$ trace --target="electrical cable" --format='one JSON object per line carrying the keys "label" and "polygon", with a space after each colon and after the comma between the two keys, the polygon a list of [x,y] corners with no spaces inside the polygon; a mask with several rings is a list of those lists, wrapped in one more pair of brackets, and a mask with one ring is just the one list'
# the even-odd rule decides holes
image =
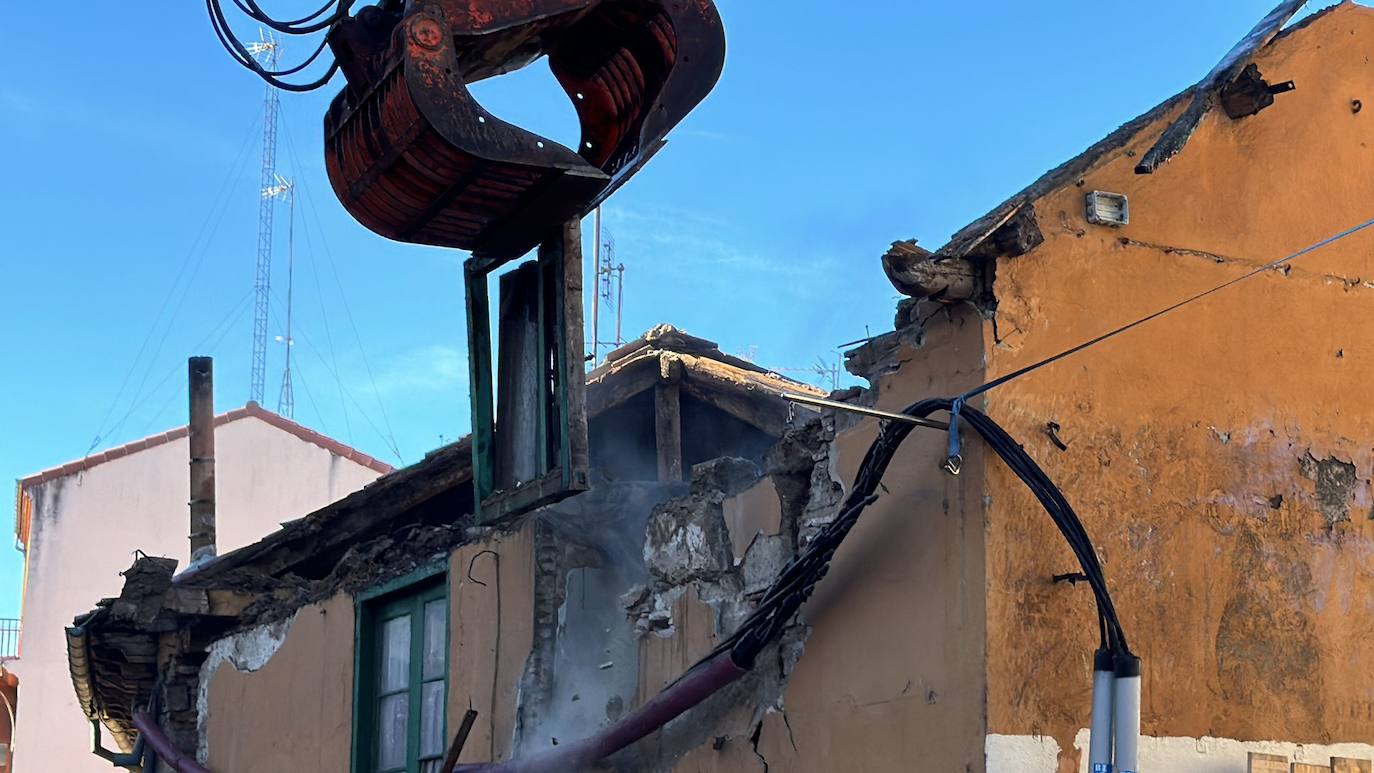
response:
{"label": "electrical cable", "polygon": [[[323,356],[303,328],[298,326],[295,333],[306,347],[320,362],[340,386],[368,425],[373,429],[387,446],[389,451],[396,457],[400,465],[404,467],[404,459],[394,439],[394,435],[390,435],[382,430],[370,417],[351,391],[344,387],[341,376],[337,371],[332,369],[329,363]],[[280,307],[275,293],[272,297],[272,302],[279,305],[274,306],[280,314]]]}
{"label": "electrical cable", "polygon": [[1247,280],[1368,229],[1374,226],[1374,217],[1359,224],[1332,235],[1279,259],[1260,265],[1244,274],[1114,329],[1108,332],[1039,361],[987,382],[963,394],[957,400],[965,401],[982,394],[1027,374],[1089,348]]}
{"label": "electrical cable", "polygon": [[[251,288],[210,331],[190,349],[204,351],[212,355],[216,354],[227,337],[233,330],[235,325],[251,307],[252,293]],[[151,414],[139,433],[142,437],[148,435],[154,424],[168,409],[179,395],[184,398],[185,392],[179,387],[174,387],[156,411]],[[158,383],[150,389],[145,398],[137,404],[130,407],[129,416],[141,409],[176,375],[185,373],[184,363],[179,363],[162,377]]]}
{"label": "electrical cable", "polygon": [[[195,267],[191,282],[197,274],[206,256],[205,252],[224,219],[232,183],[240,173],[261,118],[261,111],[255,116],[232,163],[227,167],[227,171],[195,236],[183,257],[181,265],[156,314],[154,320],[128,369],[97,430],[87,451],[88,455],[96,449],[104,439],[122,428],[122,424],[128,417],[128,413],[113,425],[108,424],[127,388],[133,375],[162,323],[162,319],[172,302],[199,249],[201,253],[194,263]],[[130,398],[131,404],[138,402],[154,361],[166,338],[165,332],[156,352],[150,357],[138,386]],[[169,328],[174,324],[181,305],[180,300],[168,321]],[[189,283],[181,296],[183,302]],[[213,220],[215,225],[207,233]]]}
{"label": "electrical cable", "polygon": [[[839,513],[778,576],[754,611],[731,636],[641,707],[592,736],[529,758],[454,767],[460,773],[547,773],[588,767],[650,734],[744,676],[754,666],[763,649],[778,638],[827,573],[835,553],[867,507],[877,501],[882,478],[902,443],[917,425],[902,421],[886,421],[864,458]],[[1135,689],[1120,691],[1128,699],[1120,702],[1115,715],[1138,717],[1139,660],[1129,653],[1092,547],[1075,514],[1055,485],[1022,448],[990,418],[973,408],[966,408],[968,423],[1030,488],[1070,542],[1099,598],[1099,624],[1114,640],[1116,671],[1113,685],[1133,684]],[[936,411],[952,410],[955,400],[931,399],[917,402],[902,412],[908,416],[922,418]],[[1131,742],[1132,728],[1128,722],[1117,728],[1123,744]],[[1134,667],[1134,675],[1123,676],[1123,665]],[[1121,710],[1135,707],[1135,714]]]}
{"label": "electrical cable", "polygon": [[[308,186],[303,186],[301,190],[305,210],[314,221],[332,275],[338,288],[340,298],[366,372],[393,451],[403,466],[404,464],[389,416],[377,385],[375,375],[361,337],[359,329],[338,271],[337,264],[330,249],[324,228]],[[292,147],[288,133],[288,148]],[[355,399],[355,406],[362,410]]]}
{"label": "electrical cable", "polygon": [[[903,422],[887,422],[865,456],[839,514],[814,537],[806,549],[784,568],[752,613],[729,638],[724,639],[698,666],[725,652],[730,652],[735,664],[750,669],[761,651],[781,634],[829,570],[833,556],[866,508],[879,499],[877,489],[898,448],[916,426]],[[1119,655],[1130,652],[1093,546],[1075,512],[1059,490],[1028,454],[994,421],[976,409],[964,407],[967,423],[1028,487],[1059,528],[1079,562],[1098,603],[1098,630],[1106,646]],[[955,401],[944,399],[918,401],[902,413],[923,418],[937,411],[950,411]]]}
{"label": "electrical cable", "polygon": [[[323,321],[328,352],[334,371],[338,371],[336,348],[332,333],[332,328],[318,268],[319,261],[314,251],[308,222],[303,222],[302,232],[305,243],[305,254],[309,259],[309,264]],[[282,133],[286,140],[286,146],[294,170],[304,168],[300,162],[289,127],[289,122],[284,122]],[[342,384],[338,383],[339,404],[342,411],[345,430],[345,436],[349,443],[353,444],[353,435],[347,402],[344,398]],[[308,196],[308,185],[298,179],[295,184]]]}
{"label": "electrical cable", "polygon": [[234,4],[245,14],[277,31],[289,34],[307,34],[325,28],[341,17],[340,11],[321,23],[323,26],[302,27],[302,25],[309,25],[335,6],[341,6],[342,15],[346,15],[353,0],[331,0],[311,15],[293,21],[281,21],[273,18],[260,8],[254,0],[233,0]]}

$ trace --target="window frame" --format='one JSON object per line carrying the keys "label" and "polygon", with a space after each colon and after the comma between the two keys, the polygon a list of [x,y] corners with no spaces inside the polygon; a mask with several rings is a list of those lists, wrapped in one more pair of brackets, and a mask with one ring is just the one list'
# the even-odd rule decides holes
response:
{"label": "window frame", "polygon": [[386,622],[404,614],[411,614],[410,671],[406,690],[410,707],[407,723],[405,773],[418,773],[421,769],[420,743],[422,730],[424,622],[425,605],[437,600],[445,601],[443,696],[442,703],[440,760],[447,749],[447,735],[452,616],[447,561],[441,561],[420,568],[408,574],[360,593],[355,599],[354,661],[351,762],[351,773],[376,773],[378,703],[382,697],[378,681],[380,674],[380,634]]}

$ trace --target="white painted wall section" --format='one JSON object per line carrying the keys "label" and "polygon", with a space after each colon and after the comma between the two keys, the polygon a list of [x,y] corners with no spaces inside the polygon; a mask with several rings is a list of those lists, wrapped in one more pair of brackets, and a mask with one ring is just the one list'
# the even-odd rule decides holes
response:
{"label": "white painted wall section", "polygon": [[[1333,756],[1374,760],[1374,745],[1358,743],[1309,744],[1281,741],[1246,742],[1220,738],[1158,738],[1145,736],[1140,739],[1140,769],[1145,773],[1246,773],[1248,753],[1253,752],[1286,756],[1293,762],[1328,765]],[[991,734],[986,737],[985,748],[988,773],[1057,773],[1061,748],[1053,738],[1025,735],[1003,735]],[[1087,759],[1089,732],[1086,728],[1077,733],[1073,746],[1080,760],[1078,771],[1089,773]]]}
{"label": "white painted wall section", "polygon": [[[76,615],[90,611],[101,598],[117,596],[124,584],[120,573],[133,563],[135,549],[150,555],[174,557],[184,569],[189,561],[189,496],[188,441],[184,436],[32,487],[33,513],[26,562],[19,660],[7,665],[20,677],[19,714],[14,744],[16,773],[110,773],[110,765],[90,753],[90,728],[75,697],[68,668],[65,631]],[[278,529],[281,522],[304,516],[365,486],[381,473],[250,415],[216,427],[218,549],[221,554],[252,543]]]}

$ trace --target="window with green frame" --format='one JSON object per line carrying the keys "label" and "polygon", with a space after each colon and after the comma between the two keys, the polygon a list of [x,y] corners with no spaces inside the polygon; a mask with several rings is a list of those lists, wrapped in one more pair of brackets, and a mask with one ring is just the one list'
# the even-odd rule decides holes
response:
{"label": "window with green frame", "polygon": [[446,576],[441,568],[433,567],[359,596],[355,687],[353,773],[433,773],[439,770],[445,755],[446,710],[447,696],[448,604]]}

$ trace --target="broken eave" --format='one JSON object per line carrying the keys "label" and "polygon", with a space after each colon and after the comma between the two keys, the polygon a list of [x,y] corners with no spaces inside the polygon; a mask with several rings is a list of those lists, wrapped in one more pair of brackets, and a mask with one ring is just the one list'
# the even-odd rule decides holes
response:
{"label": "broken eave", "polygon": [[1142,158],[1141,164],[1152,163],[1152,170],[1181,150],[1193,129],[1174,128],[1179,121],[1192,119],[1186,113],[1202,108],[1198,121],[1219,97],[1220,91],[1242,73],[1255,56],[1269,46],[1312,25],[1341,6],[1336,5],[1320,10],[1281,30],[1282,23],[1294,15],[1303,3],[1284,2],[1272,11],[1202,80],[1120,127],[1082,153],[1049,171],[992,210],[955,233],[948,242],[933,253],[941,259],[966,258],[978,260],[1016,255],[1005,251],[996,244],[998,234],[1017,217],[1028,211],[1033,213],[1035,203],[1047,195],[1079,180],[1092,169],[1122,150],[1148,128],[1171,116],[1175,119],[1156,145],[1165,144],[1156,154],[1160,159]]}

